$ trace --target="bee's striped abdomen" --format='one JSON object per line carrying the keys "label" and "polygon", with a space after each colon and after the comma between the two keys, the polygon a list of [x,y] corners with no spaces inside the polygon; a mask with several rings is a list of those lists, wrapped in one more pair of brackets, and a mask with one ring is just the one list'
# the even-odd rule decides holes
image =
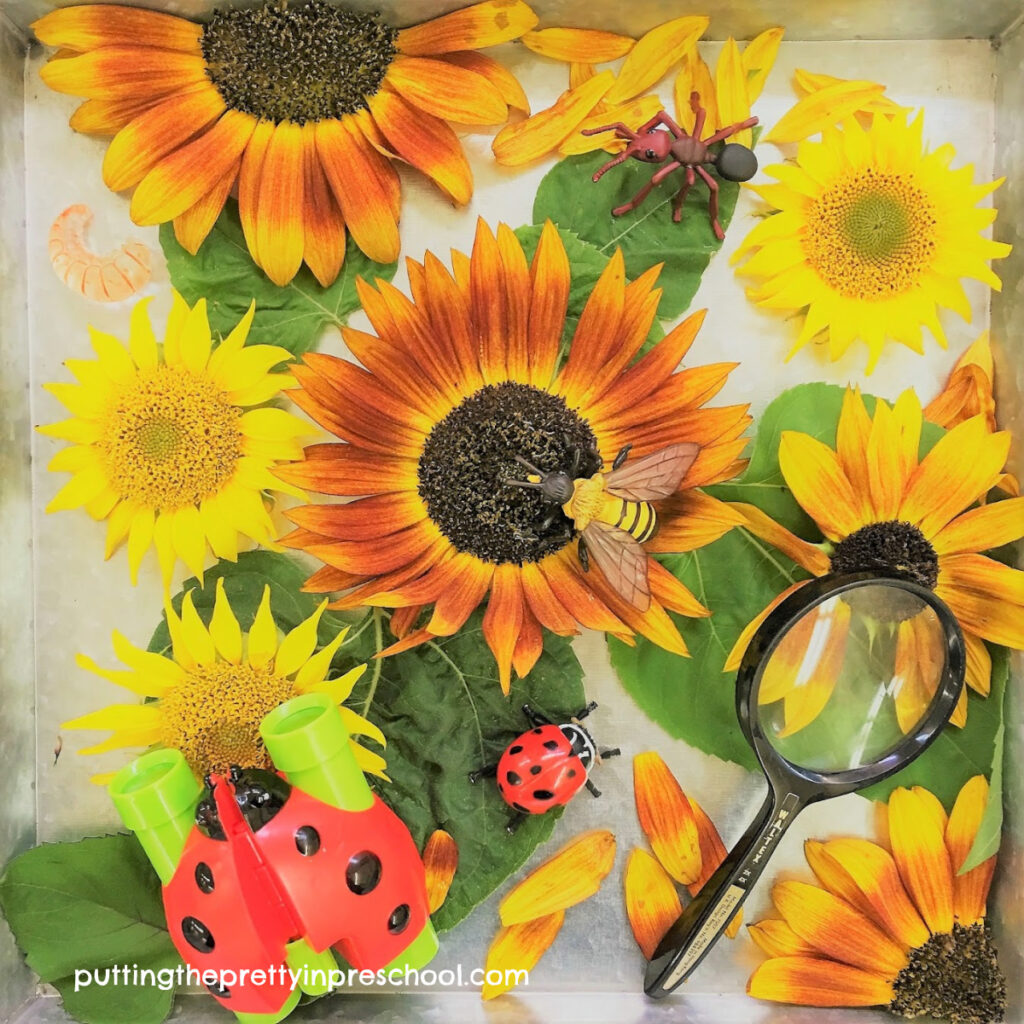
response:
{"label": "bee's striped abdomen", "polygon": [[616,517],[609,520],[613,526],[625,531],[641,543],[651,539],[657,529],[657,517],[655,509],[651,503],[644,501],[633,501],[616,497],[615,501],[619,506]]}

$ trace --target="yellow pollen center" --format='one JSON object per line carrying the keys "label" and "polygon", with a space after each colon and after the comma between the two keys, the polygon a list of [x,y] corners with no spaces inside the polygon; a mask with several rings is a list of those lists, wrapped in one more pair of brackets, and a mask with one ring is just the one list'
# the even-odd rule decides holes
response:
{"label": "yellow pollen center", "polygon": [[298,694],[293,681],[276,675],[267,667],[219,662],[194,668],[180,684],[160,698],[161,718],[161,744],[181,750],[192,769],[201,776],[211,771],[224,772],[233,764],[245,767],[272,768],[271,763],[259,734],[259,724],[264,716],[279,705]]}
{"label": "yellow pollen center", "polygon": [[826,191],[810,208],[802,243],[808,262],[826,283],[845,297],[866,300],[883,300],[905,292],[916,285],[933,258],[936,245],[936,222],[933,205],[925,192],[916,185],[911,175],[880,172],[869,168],[851,175]]}
{"label": "yellow pollen center", "polygon": [[112,486],[123,497],[152,509],[177,510],[216,494],[233,474],[241,454],[240,410],[229,402],[227,396],[207,380],[181,368],[163,365],[141,372],[120,388],[106,415],[98,445],[103,454]]}

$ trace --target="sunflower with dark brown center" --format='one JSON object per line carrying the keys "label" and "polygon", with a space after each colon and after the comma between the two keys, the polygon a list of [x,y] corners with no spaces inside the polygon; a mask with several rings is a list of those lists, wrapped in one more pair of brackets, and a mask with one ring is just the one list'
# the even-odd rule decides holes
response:
{"label": "sunflower with dark brown center", "polygon": [[71,118],[71,127],[91,135],[114,136],[103,163],[104,182],[114,191],[134,189],[130,215],[142,226],[172,221],[179,244],[195,255],[235,188],[249,254],[277,285],[288,284],[304,261],[323,286],[337,278],[344,256],[347,231],[371,260],[392,263],[399,253],[400,181],[391,160],[402,160],[428,176],[454,204],[465,204],[472,195],[472,174],[451,124],[502,124],[512,108],[529,111],[528,102],[516,79],[498,62],[474,51],[517,38],[536,24],[537,18],[523,0],[487,0],[410,28],[396,29],[374,13],[358,12],[320,0],[217,10],[205,26],[159,12],[105,4],[60,8],[32,26],[41,42],[61,49],[40,74],[53,90],[87,98]]}
{"label": "sunflower with dark brown center", "polygon": [[[780,468],[793,496],[820,529],[826,541],[821,546],[800,540],[752,505],[733,505],[747,517],[746,526],[815,575],[869,571],[902,574],[935,591],[957,615],[967,647],[967,683],[983,697],[990,689],[991,657],[984,641],[1024,649],[1024,573],[980,554],[1024,537],[1024,497],[977,505],[1002,478],[1011,440],[1007,432],[990,432],[985,415],[970,416],[949,430],[922,459],[918,456],[923,417],[915,392],[906,390],[892,407],[878,399],[870,416],[858,390],[846,391],[833,448],[804,433],[783,431],[779,449]],[[920,678],[913,647],[918,626],[910,620],[899,623],[897,665],[904,667],[905,684],[894,694],[897,714],[906,727],[918,722],[933,694]],[[780,600],[804,584],[798,583],[780,595],[744,629],[724,667],[736,669],[754,631]],[[967,692],[965,688],[951,721],[962,726],[967,719]]]}
{"label": "sunflower with dark brown center", "polygon": [[704,313],[691,316],[639,359],[659,302],[655,269],[627,283],[621,253],[612,257],[582,312],[563,365],[559,360],[570,289],[570,266],[557,229],[546,224],[531,264],[515,234],[502,224],[496,234],[480,222],[471,258],[454,253],[452,274],[429,252],[424,263],[408,262],[412,301],[386,282],[359,285],[363,307],[378,335],[345,328],[344,340],[360,363],[313,353],[294,372],[303,389],[291,393],[297,404],[344,443],[307,447],[306,461],[282,468],[281,476],[327,494],[358,498],[346,504],[309,505],[287,513],[299,527],[284,542],[308,551],[327,564],[306,585],[313,592],[346,592],[334,607],[368,604],[394,608],[391,627],[402,640],[391,651],[455,632],[486,597],[483,627],[507,691],[512,668],[524,676],[542,653],[542,627],[562,635],[575,634],[581,625],[626,637],[639,633],[681,655],[687,650],[668,611],[695,617],[710,614],[685,587],[652,559],[647,560],[652,602],[643,613],[620,597],[595,568],[582,570],[570,520],[537,492],[508,485],[525,473],[517,455],[541,469],[588,476],[609,465],[626,443],[638,457],[676,443],[696,442],[701,450],[676,493],[657,505],[661,531],[646,545],[649,552],[687,552],[719,537],[743,518],[696,488],[734,475],[749,420],[745,406],[701,408],[725,383],[733,363],[675,370],[697,334]]}

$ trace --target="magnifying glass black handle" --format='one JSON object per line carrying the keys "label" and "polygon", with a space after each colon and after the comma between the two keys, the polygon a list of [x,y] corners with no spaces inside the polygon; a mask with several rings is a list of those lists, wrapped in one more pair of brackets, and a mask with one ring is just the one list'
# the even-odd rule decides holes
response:
{"label": "magnifying glass black handle", "polygon": [[772,788],[756,818],[705,885],[662,939],[645,973],[644,988],[647,995],[656,998],[665,996],[685,980],[701,962],[744,901],[750,889],[762,873],[771,854],[795,816],[806,804],[806,797],[783,789]]}

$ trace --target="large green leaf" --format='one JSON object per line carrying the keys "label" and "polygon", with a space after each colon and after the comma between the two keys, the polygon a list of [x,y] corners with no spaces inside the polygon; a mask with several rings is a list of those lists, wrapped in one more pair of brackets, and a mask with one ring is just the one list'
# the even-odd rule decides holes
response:
{"label": "large green leaf", "polygon": [[[789,584],[807,575],[782,554],[744,529],[737,529],[700,551],[664,559],[664,565],[687,585],[715,614],[704,620],[677,619],[693,657],[677,658],[639,637],[635,649],[610,639],[612,662],[627,691],[653,720],[677,737],[706,752],[751,768],[757,765],[738,727],[734,703],[734,674],[724,674],[721,668],[744,626]],[[717,498],[753,503],[788,528],[810,540],[820,541],[820,533],[787,488],[778,463],[779,438],[784,430],[799,430],[833,446],[844,388],[816,383],[794,387],[775,400],[762,415],[749,452],[749,466],[737,480],[708,488]],[[897,775],[864,791],[864,795],[881,801],[898,785],[925,784],[950,808],[962,784],[974,774],[992,772],[995,746],[1002,722],[1002,694],[1006,673],[1005,651],[993,651],[993,693],[986,699],[970,694],[967,725],[961,730],[949,725],[921,758]],[[941,428],[925,422],[919,451],[926,453],[943,434]],[[864,396],[870,413],[876,399]],[[989,820],[987,835],[996,823]]]}
{"label": "large green leaf", "polygon": [[[636,210],[615,218],[610,210],[632,198],[649,180],[657,168],[632,160],[610,171],[596,184],[590,177],[609,157],[601,151],[563,159],[544,176],[536,196],[532,218],[537,224],[549,219],[597,247],[608,258],[618,246],[623,250],[627,275],[634,278],[660,262],[665,265],[658,283],[664,289],[658,315],[672,319],[684,312],[693,298],[712,255],[722,247],[712,232],[708,214],[708,190],[699,180],[686,198],[681,223],[673,222],[671,201],[684,179],[682,174],[670,175]],[[739,189],[735,183],[720,181],[720,221],[726,229],[733,215]]]}
{"label": "large green leaf", "polygon": [[46,982],[53,984],[61,993],[68,1013],[86,1024],[158,1024],[170,1013],[174,987],[164,991],[157,985],[112,984],[83,986],[75,993],[75,971],[102,969],[121,965],[158,970],[176,968],[180,961],[166,930],[160,882],[134,835],[110,835],[72,843],[44,844],[14,858],[0,880],[0,905],[30,967]]}
{"label": "large green leaf", "polygon": [[194,258],[178,244],[171,223],[161,226],[160,239],[172,284],[191,305],[205,296],[212,329],[224,336],[239,321],[254,299],[257,307],[248,342],[281,345],[298,356],[316,346],[325,328],[343,326],[352,312],[359,308],[356,286],[356,277],[392,279],[398,264],[377,264],[367,258],[349,237],[341,273],[332,285],[324,289],[305,266],[287,286],[277,287],[253,262],[245,243],[236,204],[230,201]]}
{"label": "large green leaf", "polygon": [[[520,707],[529,702],[553,719],[564,720],[583,706],[582,670],[567,639],[546,636],[544,652],[526,681],[514,683],[510,698],[502,696],[493,655],[483,639],[480,612],[455,637],[445,637],[402,654],[374,660],[374,655],[392,642],[384,611],[341,616],[327,612],[321,621],[320,643],[328,641],[342,625],[351,624],[351,633],[336,657],[332,669],[339,673],[360,662],[371,665],[347,704],[374,721],[386,735],[387,783],[371,782],[409,827],[420,848],[435,827],[449,831],[460,847],[460,866],[445,906],[434,916],[438,928],[451,928],[524,863],[536,846],[549,837],[560,811],[528,819],[512,837],[504,829],[511,813],[491,779],[469,784],[469,772],[497,759],[511,739],[528,728]],[[308,570],[289,555],[258,551],[240,555],[237,563],[220,562],[205,574],[205,588],[192,594],[202,621],[209,622],[219,575],[243,630],[250,626],[266,583],[271,586],[271,608],[281,629],[291,628],[314,610],[320,598],[298,592]],[[160,622],[149,649],[164,651],[170,646],[165,622]],[[184,590],[198,588],[198,581],[190,580]],[[184,591],[173,599],[179,609]]]}
{"label": "large green leaf", "polygon": [[[376,662],[356,691],[364,703],[355,707],[380,726],[386,735],[389,783],[372,783],[408,826],[421,849],[430,832],[441,827],[453,836],[459,848],[459,867],[445,903],[434,916],[435,926],[445,931],[459,922],[527,860],[536,846],[550,836],[561,809],[527,818],[512,836],[505,829],[512,812],[499,795],[492,778],[470,784],[468,773],[496,761],[514,737],[529,728],[520,708],[527,702],[553,720],[564,721],[583,706],[582,670],[568,640],[547,634],[543,654],[526,679],[514,682],[508,699],[501,692],[494,659],[481,634],[482,613],[477,612],[458,633]],[[365,631],[356,645],[342,648],[342,660],[368,656],[380,640]],[[384,614],[377,612],[378,631],[383,629]]]}

